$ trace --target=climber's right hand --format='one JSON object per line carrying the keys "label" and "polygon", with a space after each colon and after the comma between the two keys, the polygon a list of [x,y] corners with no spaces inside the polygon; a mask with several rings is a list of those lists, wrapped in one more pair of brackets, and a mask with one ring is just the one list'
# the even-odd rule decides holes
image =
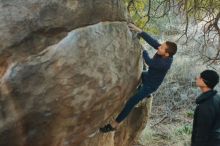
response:
{"label": "climber's right hand", "polygon": [[139,33],[142,32],[142,29],[141,29],[133,24],[131,23],[129,23],[128,26],[131,31],[134,31]]}

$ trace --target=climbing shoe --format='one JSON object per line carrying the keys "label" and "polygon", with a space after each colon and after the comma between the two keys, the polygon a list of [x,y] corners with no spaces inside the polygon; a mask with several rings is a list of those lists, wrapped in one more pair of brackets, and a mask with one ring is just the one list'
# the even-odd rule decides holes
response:
{"label": "climbing shoe", "polygon": [[117,129],[115,128],[114,128],[110,125],[112,124],[109,124],[105,125],[105,126],[100,128],[100,132],[105,133],[109,132],[114,131]]}

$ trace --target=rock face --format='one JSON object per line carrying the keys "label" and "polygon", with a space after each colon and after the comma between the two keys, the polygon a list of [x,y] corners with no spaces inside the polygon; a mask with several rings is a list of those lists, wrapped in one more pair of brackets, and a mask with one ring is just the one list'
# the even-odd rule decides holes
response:
{"label": "rock face", "polygon": [[[120,127],[116,132],[112,132],[107,134],[98,133],[93,137],[90,138],[90,137],[85,140],[80,146],[138,146],[139,144],[139,137],[141,134],[147,123],[151,109],[152,101],[153,98],[149,98],[142,101],[142,102],[138,104],[138,106],[133,109],[128,117],[123,123]],[[118,114],[114,115],[117,116],[117,115]],[[107,141],[108,143],[105,142]]]}
{"label": "rock face", "polygon": [[0,11],[1,15],[0,20],[1,24],[0,28],[0,43],[1,41],[0,49],[4,48],[9,47],[23,43],[28,40],[31,41],[35,41],[29,39],[43,39],[41,38],[32,38],[37,36],[41,37],[46,35],[50,35],[54,36],[55,34],[68,31],[79,27],[86,26],[90,24],[94,24],[101,21],[126,21],[126,16],[125,9],[121,1],[117,0],[93,0],[95,1],[87,0],[52,0],[48,1],[44,0],[0,0]]}
{"label": "rock face", "polygon": [[149,98],[146,98],[136,106],[122,125],[120,129],[115,134],[114,140],[115,144],[115,146],[135,146],[135,144],[139,144],[139,141],[138,141],[142,131],[143,131],[146,126],[148,119],[150,115],[153,98],[153,97]]}
{"label": "rock face", "polygon": [[[78,0],[53,0],[49,1],[45,0],[0,0],[0,93],[0,146],[70,146],[85,145],[89,136],[121,109],[123,103],[134,91],[137,85],[141,73],[142,63],[140,47],[138,42],[129,30],[127,26],[126,19],[127,14],[123,3],[119,0],[86,0],[82,1]],[[98,135],[94,137],[91,146],[95,145],[99,146],[118,145],[118,141],[114,139],[114,134],[108,135]]]}

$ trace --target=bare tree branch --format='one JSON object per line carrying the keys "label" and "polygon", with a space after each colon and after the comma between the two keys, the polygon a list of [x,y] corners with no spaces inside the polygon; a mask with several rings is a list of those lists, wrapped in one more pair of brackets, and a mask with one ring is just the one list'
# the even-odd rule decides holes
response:
{"label": "bare tree branch", "polygon": [[[220,18],[220,11],[219,9],[220,5],[217,0],[211,0],[207,1],[199,0],[147,0],[129,0],[127,7],[128,11],[136,15],[136,22],[142,22],[141,27],[144,28],[149,22],[153,22],[157,19],[165,18],[170,16],[170,12],[175,15],[185,18],[184,26],[185,25],[183,34],[179,38],[178,40],[185,36],[185,45],[189,42],[198,31],[196,30],[192,32],[191,30],[189,35],[188,33],[191,22],[198,23],[203,22],[203,34],[204,32],[201,50],[203,55],[201,57],[205,58],[212,62],[219,60],[220,54],[220,29],[218,25]],[[210,45],[211,43],[216,53],[214,57],[204,57],[204,54]],[[145,4],[144,9],[135,7],[140,3]],[[216,40],[218,45],[216,49]],[[144,25],[142,19],[144,19]],[[198,26],[197,29],[201,29]]]}

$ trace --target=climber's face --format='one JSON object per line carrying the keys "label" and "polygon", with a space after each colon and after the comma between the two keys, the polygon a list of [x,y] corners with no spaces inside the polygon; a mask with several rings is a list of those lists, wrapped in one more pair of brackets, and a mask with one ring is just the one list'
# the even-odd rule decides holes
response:
{"label": "climber's face", "polygon": [[166,42],[162,43],[158,48],[157,54],[158,54],[162,56],[168,57],[169,55],[169,53],[167,53],[168,45],[167,47]]}

